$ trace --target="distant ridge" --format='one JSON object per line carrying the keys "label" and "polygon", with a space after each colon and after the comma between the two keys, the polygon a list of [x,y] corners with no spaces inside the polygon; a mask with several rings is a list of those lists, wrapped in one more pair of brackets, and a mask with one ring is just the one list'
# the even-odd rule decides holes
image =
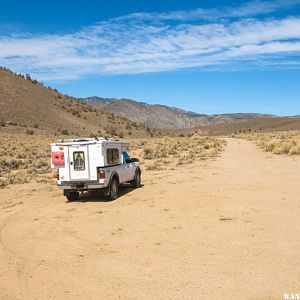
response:
{"label": "distant ridge", "polygon": [[[222,124],[214,124],[204,127],[198,128],[205,133],[209,135],[225,135],[254,132],[268,132],[287,131],[291,131],[300,130],[300,116],[290,116],[292,117],[263,118],[259,118],[251,120],[230,123]],[[186,131],[192,129],[185,129]]]}
{"label": "distant ridge", "polygon": [[128,99],[103,98],[95,96],[81,99],[87,102],[89,105],[107,112],[126,117],[133,121],[144,124],[149,127],[167,129],[178,129],[198,127],[219,123],[228,123],[251,120],[263,117],[276,117],[270,115],[254,113],[240,113],[226,114],[206,115],[158,104],[149,104]]}

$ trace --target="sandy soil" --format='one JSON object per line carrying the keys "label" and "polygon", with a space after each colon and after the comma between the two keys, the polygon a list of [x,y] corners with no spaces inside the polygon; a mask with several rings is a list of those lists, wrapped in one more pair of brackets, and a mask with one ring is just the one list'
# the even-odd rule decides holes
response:
{"label": "sandy soil", "polygon": [[199,162],[187,167],[182,166],[173,171],[148,172],[144,174],[144,187],[137,190],[123,188],[123,195],[115,202],[107,202],[99,195],[89,195],[74,203],[68,203],[56,187],[49,184],[25,184],[1,190],[0,201],[0,299],[283,299],[283,293],[300,293],[300,157],[281,157],[261,152],[251,142],[232,139],[221,156],[214,161]]}

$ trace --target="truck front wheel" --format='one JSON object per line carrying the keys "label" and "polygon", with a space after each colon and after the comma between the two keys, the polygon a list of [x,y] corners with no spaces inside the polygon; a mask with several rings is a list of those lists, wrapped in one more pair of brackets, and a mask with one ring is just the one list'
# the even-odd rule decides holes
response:
{"label": "truck front wheel", "polygon": [[118,192],[119,186],[118,182],[116,178],[113,178],[111,181],[109,189],[108,197],[110,200],[114,200],[117,199],[118,195]]}
{"label": "truck front wheel", "polygon": [[74,201],[78,200],[79,196],[79,192],[71,192],[67,194],[66,195],[66,199],[67,197],[68,201]]}
{"label": "truck front wheel", "polygon": [[131,182],[131,186],[135,188],[137,188],[141,187],[141,172],[139,171],[138,170],[135,174],[134,180]]}

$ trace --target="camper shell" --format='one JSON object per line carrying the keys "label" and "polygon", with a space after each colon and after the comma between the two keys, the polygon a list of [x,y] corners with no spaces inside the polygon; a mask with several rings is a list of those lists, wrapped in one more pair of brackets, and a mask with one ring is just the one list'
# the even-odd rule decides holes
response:
{"label": "camper shell", "polygon": [[128,154],[129,143],[125,141],[115,140],[111,138],[95,137],[97,138],[86,138],[62,140],[55,143],[50,144],[51,150],[51,168],[57,169],[57,185],[64,190],[64,193],[69,200],[77,200],[80,191],[88,191],[98,189],[105,189],[110,198],[116,198],[118,193],[118,188],[120,184],[128,182],[134,186],[139,187],[141,183],[141,171],[137,159],[131,159]]}

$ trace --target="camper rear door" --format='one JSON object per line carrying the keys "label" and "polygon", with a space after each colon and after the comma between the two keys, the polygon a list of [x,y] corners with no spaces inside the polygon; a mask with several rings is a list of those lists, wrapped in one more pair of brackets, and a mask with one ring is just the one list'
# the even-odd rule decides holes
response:
{"label": "camper rear door", "polygon": [[73,147],[69,147],[69,154],[70,162],[69,166],[70,170],[70,179],[73,180],[89,180],[89,166],[88,147],[86,146],[71,146]]}

